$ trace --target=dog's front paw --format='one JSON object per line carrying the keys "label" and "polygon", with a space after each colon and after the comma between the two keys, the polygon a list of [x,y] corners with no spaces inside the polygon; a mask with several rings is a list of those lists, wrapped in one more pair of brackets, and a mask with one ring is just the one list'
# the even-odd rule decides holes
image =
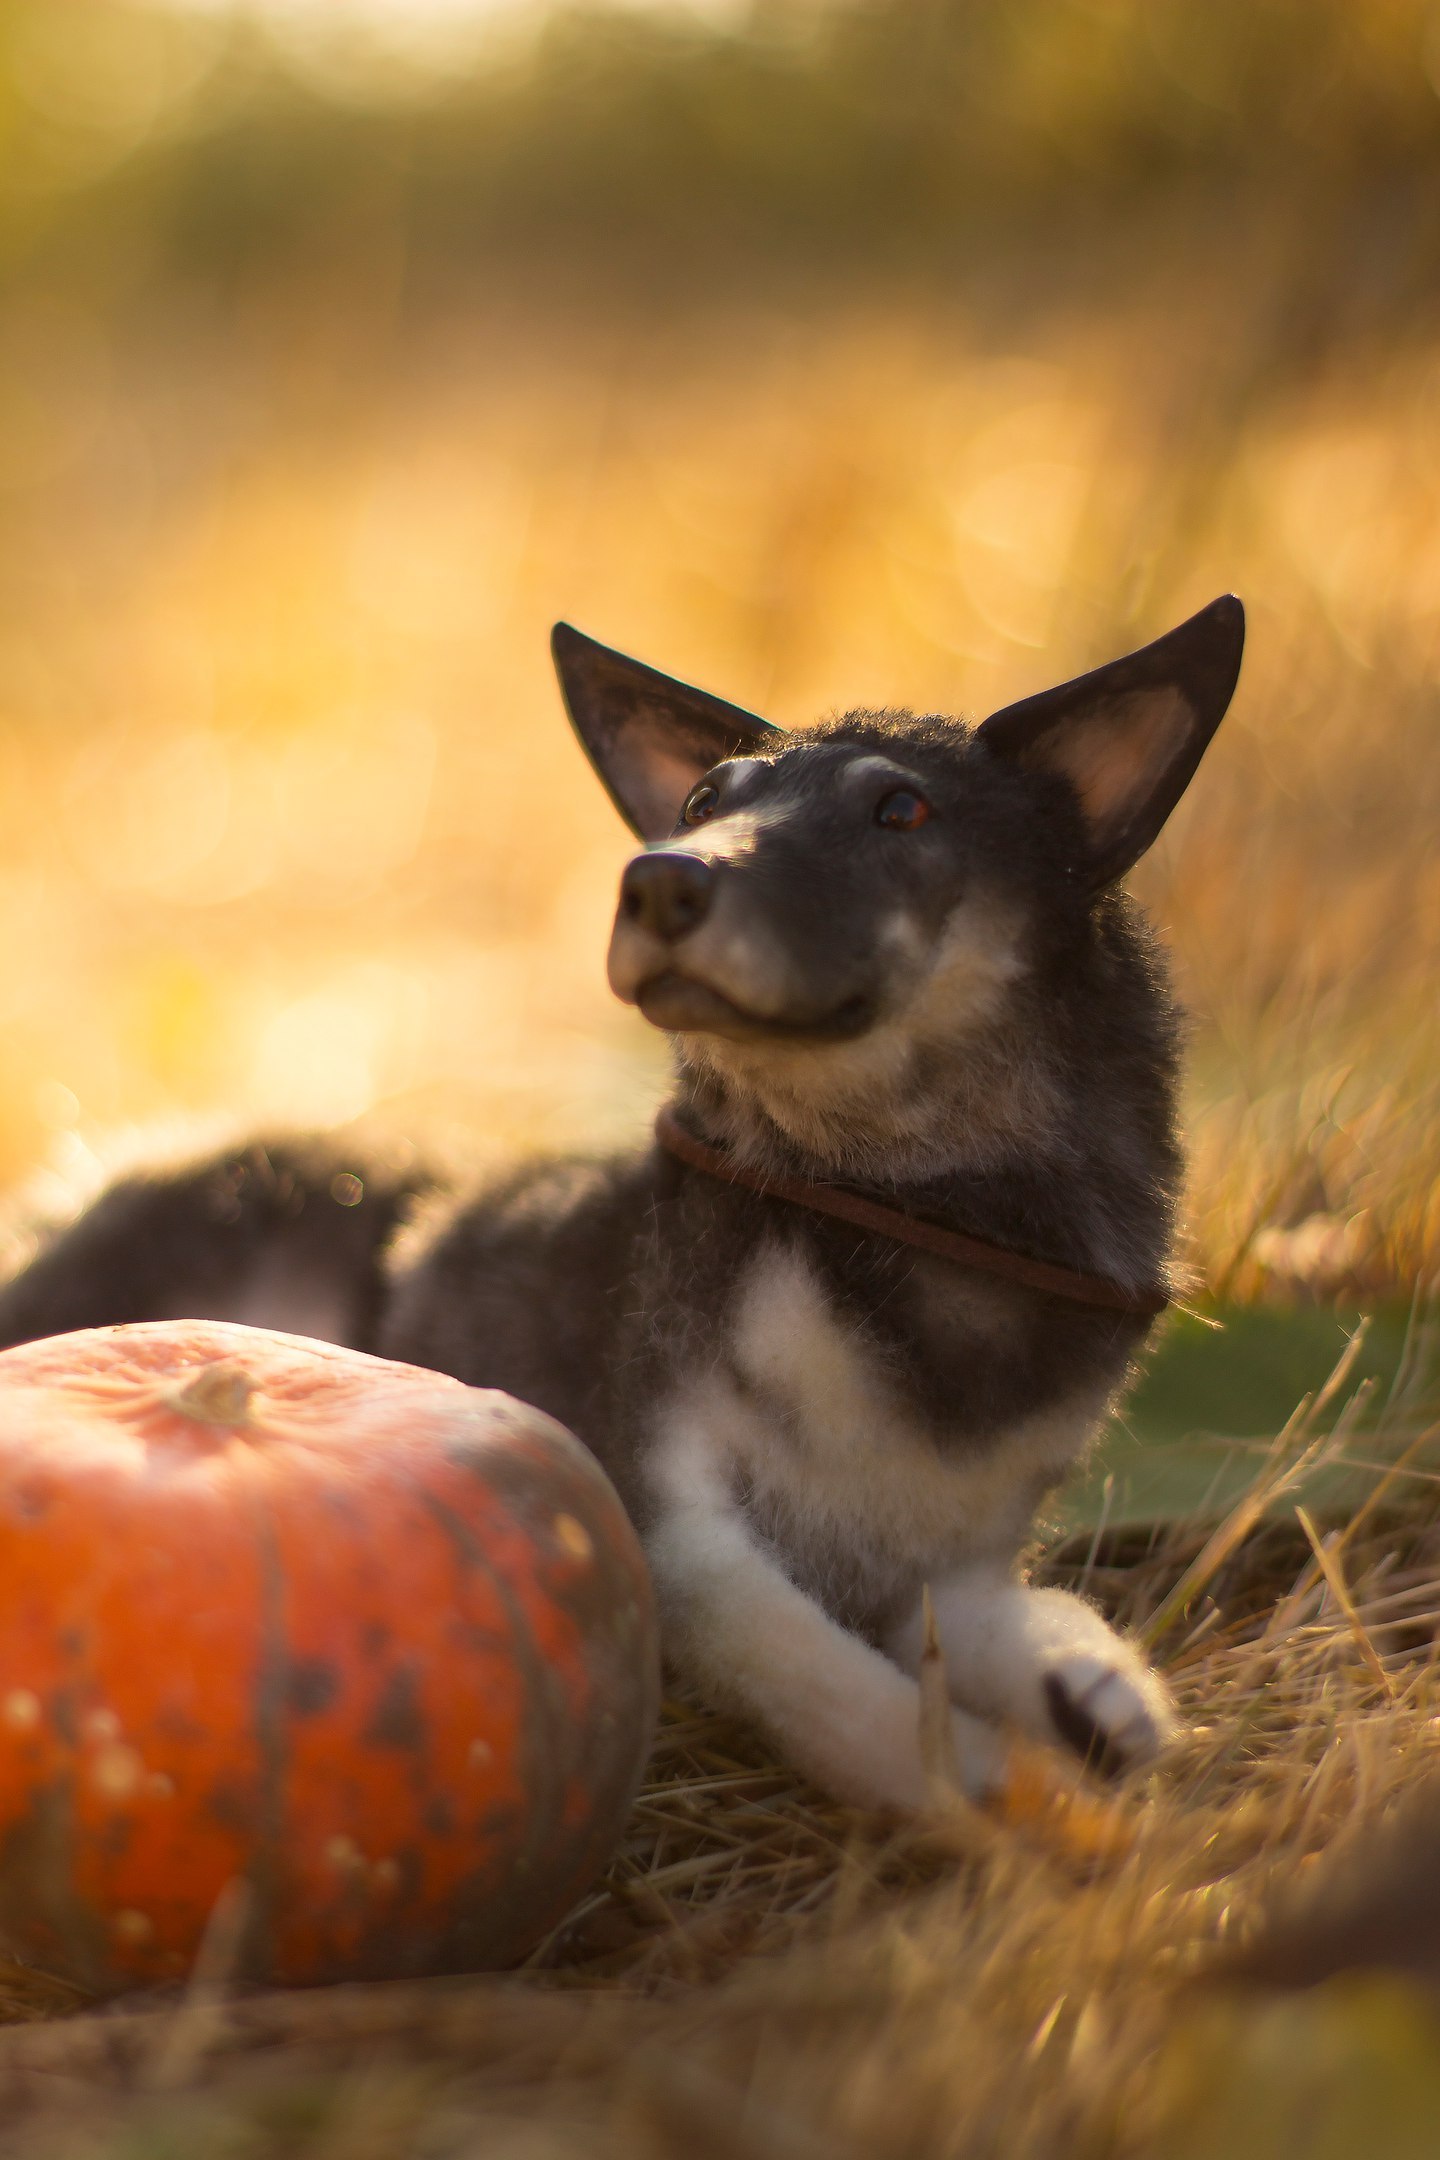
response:
{"label": "dog's front paw", "polygon": [[1074,1651],[1042,1673],[1042,1686],[1049,1717],[1057,1735],[1091,1767],[1106,1775],[1118,1774],[1156,1757],[1174,1736],[1177,1720],[1163,1683],[1137,1660],[1118,1663],[1099,1653]]}

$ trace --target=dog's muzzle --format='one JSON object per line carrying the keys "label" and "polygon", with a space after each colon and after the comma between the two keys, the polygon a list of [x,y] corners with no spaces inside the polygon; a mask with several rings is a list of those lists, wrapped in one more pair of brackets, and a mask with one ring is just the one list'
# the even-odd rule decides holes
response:
{"label": "dog's muzzle", "polygon": [[612,990],[656,1026],[673,1033],[707,1033],[738,1040],[843,1040],[865,1031],[875,1016],[869,995],[842,995],[832,1004],[795,999],[789,988],[778,934],[744,933],[732,907],[719,903],[729,866],[686,850],[658,848],[635,857],[623,874],[608,967]]}

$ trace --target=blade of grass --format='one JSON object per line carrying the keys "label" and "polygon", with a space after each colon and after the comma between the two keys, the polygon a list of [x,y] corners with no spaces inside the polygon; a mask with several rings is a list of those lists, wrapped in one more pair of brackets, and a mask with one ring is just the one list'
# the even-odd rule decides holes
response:
{"label": "blade of grass", "polygon": [[[1152,1649],[1176,1621],[1185,1616],[1196,1597],[1211,1583],[1225,1563],[1244,1542],[1269,1507],[1303,1476],[1320,1453],[1324,1440],[1314,1440],[1287,1464],[1273,1452],[1269,1461],[1150,1616],[1135,1629],[1140,1641]],[[1285,1433],[1297,1429],[1297,1420],[1292,1420]]]}
{"label": "blade of grass", "polygon": [[1370,1325],[1368,1316],[1357,1324],[1324,1384],[1314,1396],[1304,1396],[1272,1444],[1252,1486],[1239,1499],[1156,1609],[1136,1630],[1140,1640],[1152,1649],[1176,1621],[1185,1616],[1194,1600],[1241,1545],[1269,1507],[1287,1491],[1320,1459],[1333,1436],[1310,1439],[1297,1455],[1286,1457],[1294,1443],[1313,1431],[1316,1422],[1342,1390],[1362,1350]]}
{"label": "blade of grass", "polygon": [[1364,1660],[1376,1681],[1389,1700],[1395,1700],[1394,1685],[1377,1653],[1355,1606],[1343,1574],[1336,1548],[1326,1549],[1312,1520],[1303,1505],[1297,1504],[1295,1512],[1313,1552],[1315,1561],[1346,1621]]}

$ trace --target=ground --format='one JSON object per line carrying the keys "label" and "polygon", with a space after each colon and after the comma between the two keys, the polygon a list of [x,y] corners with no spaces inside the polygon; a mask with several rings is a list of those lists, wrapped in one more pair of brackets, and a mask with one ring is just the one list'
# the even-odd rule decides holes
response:
{"label": "ground", "polygon": [[[1351,1374],[1308,1399],[1221,1517],[1088,1527],[1049,1543],[1038,1572],[1087,1591],[1151,1643],[1174,1683],[1188,1729],[1164,1768],[1117,1791],[1055,1762],[1037,1794],[1023,1764],[1008,1811],[982,1816],[952,1800],[916,1825],[868,1819],[807,1791],[745,1731],[689,1702],[667,1701],[657,1750],[622,1844],[604,1879],[517,1975],[421,1985],[242,1995],[213,1972],[180,1997],[88,2011],[63,1988],[12,1968],[0,2001],[18,2025],[0,2042],[0,2148],[37,2160],[313,2160],[596,2155],[791,2160],[830,2156],[1253,2160],[1382,2149],[1390,2160],[1420,2159],[1439,2096],[1432,1997],[1408,1979],[1327,1974],[1325,1939],[1279,1961],[1284,1987],[1257,1990],[1234,1971],[1297,1897],[1324,1898],[1392,1809],[1439,1767],[1440,1541],[1426,1462],[1434,1399],[1412,1384],[1359,1442]],[[1307,1472],[1345,1457],[1368,1489],[1331,1527],[1295,1500]],[[1397,1968],[1437,1969],[1440,1940],[1420,1908],[1386,1952]]]}

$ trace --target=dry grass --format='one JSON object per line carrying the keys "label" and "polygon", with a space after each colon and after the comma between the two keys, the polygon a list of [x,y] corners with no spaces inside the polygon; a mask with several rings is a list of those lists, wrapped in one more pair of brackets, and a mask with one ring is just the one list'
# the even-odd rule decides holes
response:
{"label": "dry grass", "polygon": [[[521,1975],[495,1980],[230,1998],[200,1989],[186,2001],[63,2018],[74,1999],[16,1970],[4,1982],[4,2008],[26,2024],[0,2046],[0,2148],[36,2160],[433,2160],[615,2155],[617,2160],[969,2159],[1229,2160],[1239,2119],[1257,2160],[1307,2150],[1318,2093],[1343,2114],[1376,2071],[1434,2043],[1427,2009],[1402,1997],[1324,1993],[1305,2011],[1193,1997],[1195,1979],[1336,1845],[1354,1850],[1396,1795],[1440,1763],[1440,1519],[1432,1494],[1439,1429],[1414,1423],[1413,1405],[1383,1436],[1398,1460],[1347,1524],[1317,1531],[1282,1504],[1258,1519],[1116,1532],[1050,1549],[1042,1572],[1087,1589],[1130,1625],[1157,1635],[1190,1729],[1163,1773],[1117,1796],[1128,1849],[1099,1869],[1076,1858],[1063,1835],[975,1827],[964,1815],[897,1827],[826,1803],[763,1753],[752,1735],[690,1703],[670,1702],[647,1784],[606,1878]],[[1349,1422],[1341,1391],[1303,1409],[1259,1476],[1269,1490],[1312,1447],[1343,1449]],[[1265,2034],[1282,2017],[1279,2084]],[[1388,2122],[1382,2093],[1364,2120]],[[1367,2144],[1324,2147],[1346,2160]]]}

